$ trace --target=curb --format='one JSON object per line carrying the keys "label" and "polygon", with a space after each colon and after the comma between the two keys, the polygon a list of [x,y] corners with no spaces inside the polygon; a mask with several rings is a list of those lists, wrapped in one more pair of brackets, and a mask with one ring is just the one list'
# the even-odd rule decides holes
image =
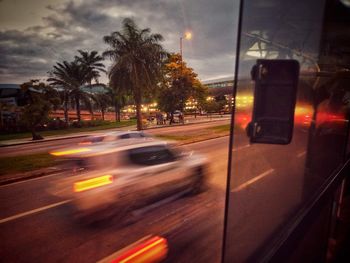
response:
{"label": "curb", "polygon": [[35,141],[31,141],[15,143],[6,145],[7,144],[1,144],[0,142],[0,147],[6,147],[22,145],[30,144],[43,143],[41,142],[56,141],[66,139],[82,138],[85,137],[90,136],[87,134],[85,135],[81,135],[65,137],[55,138],[39,140]]}

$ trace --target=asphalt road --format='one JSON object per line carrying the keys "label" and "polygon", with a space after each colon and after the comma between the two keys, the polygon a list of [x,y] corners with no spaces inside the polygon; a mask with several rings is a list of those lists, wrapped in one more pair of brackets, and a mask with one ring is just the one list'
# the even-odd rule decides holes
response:
{"label": "asphalt road", "polygon": [[[181,197],[147,211],[139,212],[131,219],[126,217],[125,222],[116,222],[112,219],[97,226],[82,226],[72,218],[69,204],[70,200],[63,200],[48,194],[47,189],[52,181],[66,174],[58,174],[0,187],[0,239],[2,243],[0,247],[0,255],[3,262],[95,262],[149,234],[161,235],[169,241],[169,255],[166,262],[220,262],[223,228],[227,168],[228,136],[188,145],[187,148],[203,153],[209,158],[211,171],[210,186],[207,191],[196,196]],[[306,132],[296,130],[292,144],[287,146],[271,145],[250,145],[243,134],[235,137],[234,141],[231,186],[229,203],[230,207],[226,256],[237,262],[246,260],[273,231],[282,224],[288,215],[300,202],[303,183],[303,171],[306,154]],[[53,145],[47,144],[45,150]]]}
{"label": "asphalt road", "polygon": [[[188,148],[198,151],[202,148],[215,165],[210,169],[218,169],[222,171],[211,178],[211,189],[197,196],[180,198],[167,204],[137,215],[133,222],[121,227],[117,222],[106,222],[106,226],[92,227],[81,226],[71,218],[69,203],[51,195],[46,191],[51,182],[65,174],[59,174],[0,187],[0,237],[3,242],[0,249],[1,258],[6,262],[26,262],[30,261],[41,262],[47,261],[54,262],[60,261],[69,262],[75,261],[84,262],[93,262],[103,258],[129,244],[149,234],[155,234],[164,236],[168,239],[171,255],[168,260],[178,262],[178,257],[172,254],[182,245],[192,241],[185,238],[190,231],[194,231],[203,238],[201,242],[211,241],[215,253],[210,256],[217,259],[220,255],[224,200],[224,195],[225,173],[227,162],[227,154],[228,136],[214,140],[193,144]],[[188,248],[183,248],[183,256],[193,256],[190,249],[185,253]],[[200,220],[209,217],[214,210],[216,215],[204,223]],[[206,237],[209,229],[213,234],[212,238]],[[196,254],[197,260],[202,257]],[[205,253],[204,259],[210,254]],[[175,253],[181,257],[181,254]]]}

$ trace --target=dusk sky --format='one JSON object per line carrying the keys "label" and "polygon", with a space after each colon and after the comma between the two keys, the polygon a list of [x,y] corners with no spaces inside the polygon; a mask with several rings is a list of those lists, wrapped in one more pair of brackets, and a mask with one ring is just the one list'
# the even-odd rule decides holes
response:
{"label": "dusk sky", "polygon": [[[226,0],[217,1],[207,0],[77,0],[70,1],[62,0],[0,0],[0,83],[22,83],[34,78],[47,79],[47,73],[56,62],[65,60],[71,61],[77,53],[76,50],[80,49],[89,51],[96,50],[102,53],[108,46],[101,40],[104,36],[121,29],[121,21],[127,17],[134,18],[140,28],[150,27],[153,33],[160,33],[164,36],[163,47],[170,52],[179,52],[179,38],[188,30],[192,31],[192,40],[183,40],[183,53],[184,59],[198,74],[201,80],[232,76],[234,68],[235,43],[238,11],[238,1]],[[102,77],[101,82],[107,82],[107,77]],[[105,63],[107,68],[111,64],[107,59]]]}

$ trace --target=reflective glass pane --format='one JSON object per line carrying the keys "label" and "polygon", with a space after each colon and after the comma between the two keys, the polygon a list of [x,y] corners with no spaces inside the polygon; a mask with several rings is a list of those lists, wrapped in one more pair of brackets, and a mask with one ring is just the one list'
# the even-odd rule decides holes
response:
{"label": "reflective glass pane", "polygon": [[[345,16],[339,17],[333,11],[340,6],[341,12],[349,13],[348,6],[337,1],[296,1],[254,0],[244,1],[243,8],[238,73],[238,82],[234,102],[235,109],[233,142],[230,177],[225,252],[225,262],[254,262],[263,258],[290,230],[292,225],[300,222],[298,216],[323,188],[323,184],[337,172],[343,163],[347,135],[349,112],[349,60],[348,50],[349,32],[346,28],[349,24]],[[258,59],[279,60],[297,60],[300,66],[296,104],[294,112],[294,127],[292,141],[286,145],[279,145],[264,143],[249,143],[246,128],[253,115],[255,81],[251,79],[251,71]],[[276,96],[275,100],[283,101],[283,93],[276,92],[270,96]],[[282,109],[273,108],[279,114],[283,114]]]}

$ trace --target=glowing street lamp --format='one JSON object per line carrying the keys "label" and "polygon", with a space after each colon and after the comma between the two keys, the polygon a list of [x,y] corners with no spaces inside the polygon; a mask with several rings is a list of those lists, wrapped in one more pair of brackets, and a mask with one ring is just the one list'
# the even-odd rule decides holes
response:
{"label": "glowing street lamp", "polygon": [[188,31],[184,33],[186,34],[184,36],[186,37],[184,38],[190,40],[192,37],[192,33]]}

